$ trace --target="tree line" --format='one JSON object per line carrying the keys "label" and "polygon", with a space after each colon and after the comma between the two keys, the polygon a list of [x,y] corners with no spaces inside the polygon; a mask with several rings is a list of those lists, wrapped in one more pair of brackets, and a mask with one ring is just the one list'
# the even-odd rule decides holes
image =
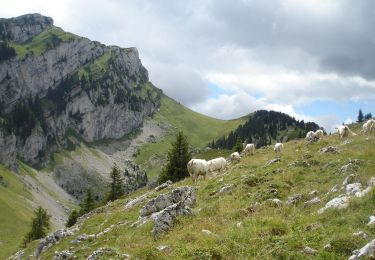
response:
{"label": "tree line", "polygon": [[305,136],[307,132],[319,130],[319,125],[313,122],[309,122],[305,123],[303,120],[299,121],[288,115],[280,112],[261,110],[259,110],[249,117],[249,119],[242,125],[238,126],[238,128],[231,132],[226,136],[224,136],[216,140],[213,140],[207,145],[212,148],[229,149],[233,149],[239,139],[240,141],[250,143],[254,143],[257,148],[269,145],[274,141],[285,141],[286,137],[288,139],[301,138]]}

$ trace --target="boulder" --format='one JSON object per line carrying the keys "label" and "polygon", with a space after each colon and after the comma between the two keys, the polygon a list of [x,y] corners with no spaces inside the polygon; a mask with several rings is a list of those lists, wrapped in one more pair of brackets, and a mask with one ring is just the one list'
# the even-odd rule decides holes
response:
{"label": "boulder", "polygon": [[329,201],[325,206],[325,207],[318,210],[318,213],[321,214],[326,210],[330,208],[334,208],[341,209],[348,207],[349,203],[349,197],[347,196],[340,196],[342,197],[337,197]]}
{"label": "boulder", "polygon": [[301,195],[303,194],[296,194],[296,195],[289,197],[288,198],[286,202],[287,205],[295,205],[300,201],[301,201],[303,196]]}
{"label": "boulder", "polygon": [[317,204],[321,203],[321,200],[317,197],[314,198],[310,200],[305,202],[304,203],[304,207],[307,208]]}
{"label": "boulder", "polygon": [[143,217],[151,215],[151,214],[162,210],[173,204],[180,202],[183,202],[184,205],[189,206],[193,205],[195,202],[195,192],[193,187],[186,186],[182,186],[173,190],[169,193],[161,194],[155,198],[148,201],[140,211],[140,216]]}
{"label": "boulder", "polygon": [[349,260],[353,260],[362,259],[366,258],[371,259],[375,257],[375,239],[373,240],[360,249],[353,255],[349,258]]}
{"label": "boulder", "polygon": [[357,192],[361,192],[362,185],[360,184],[362,183],[354,183],[346,185],[346,194],[350,196],[351,195],[355,195]]}
{"label": "boulder", "polygon": [[180,215],[192,215],[194,214],[192,210],[189,206],[185,205],[183,201],[179,202],[169,206],[162,210],[151,215],[151,218],[154,222],[154,228],[152,229],[152,233],[155,237],[169,230],[173,225],[175,218]]}
{"label": "boulder", "polygon": [[76,226],[71,227],[73,228],[67,229],[62,229],[58,230],[42,239],[39,243],[35,251],[34,252],[34,256],[37,257],[45,250],[46,250],[54,245],[60,240],[65,237],[67,237],[73,235],[78,229],[78,227]]}

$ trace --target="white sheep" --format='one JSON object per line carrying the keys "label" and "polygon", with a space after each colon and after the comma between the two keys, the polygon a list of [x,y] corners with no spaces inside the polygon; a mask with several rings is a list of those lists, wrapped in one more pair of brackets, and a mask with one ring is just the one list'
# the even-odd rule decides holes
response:
{"label": "white sheep", "polygon": [[344,138],[348,137],[349,133],[350,133],[354,136],[358,135],[357,134],[351,131],[347,125],[341,125],[338,127],[338,131],[340,138],[340,139],[344,139]]}
{"label": "white sheep", "polygon": [[210,172],[217,171],[221,172],[221,171],[226,169],[227,167],[227,162],[223,157],[219,157],[211,160],[207,162],[208,171]]}
{"label": "white sheep", "polygon": [[369,134],[373,132],[375,132],[375,119],[370,119],[365,123],[363,125],[363,132]]}
{"label": "white sheep", "polygon": [[245,155],[250,154],[250,155],[254,155],[255,151],[255,145],[253,144],[246,144],[246,146],[243,152],[244,152]]}
{"label": "white sheep", "polygon": [[316,132],[310,131],[306,134],[306,140],[309,142],[313,142],[316,138],[317,140],[317,135],[316,137],[315,133]]}
{"label": "white sheep", "polygon": [[321,139],[324,135],[324,131],[322,129],[318,129],[315,133],[315,136],[319,139]]}
{"label": "white sheep", "polygon": [[231,154],[230,157],[232,162],[238,161],[237,162],[240,160],[240,154],[237,152],[235,152]]}
{"label": "white sheep", "polygon": [[188,171],[194,183],[195,182],[196,182],[199,175],[202,175],[204,178],[205,180],[207,173],[207,171],[208,169],[206,160],[198,159],[192,159],[188,162],[187,167]]}
{"label": "white sheep", "polygon": [[274,147],[274,151],[277,153],[281,153],[281,151],[282,151],[284,147],[282,143],[276,143]]}

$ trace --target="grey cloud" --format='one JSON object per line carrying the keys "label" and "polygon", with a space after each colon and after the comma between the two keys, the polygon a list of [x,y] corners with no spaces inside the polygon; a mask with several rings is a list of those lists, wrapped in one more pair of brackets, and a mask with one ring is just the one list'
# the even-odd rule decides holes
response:
{"label": "grey cloud", "polygon": [[184,66],[175,66],[166,64],[162,64],[149,64],[154,69],[150,73],[150,78],[155,85],[163,89],[164,93],[173,98],[187,105],[192,105],[196,103],[204,101],[210,95],[210,91],[206,84],[197,73],[193,71],[189,68]]}

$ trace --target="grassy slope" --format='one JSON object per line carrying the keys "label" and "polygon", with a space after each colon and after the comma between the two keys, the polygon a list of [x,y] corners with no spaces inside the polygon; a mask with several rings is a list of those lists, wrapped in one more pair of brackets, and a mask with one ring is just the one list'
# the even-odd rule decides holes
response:
{"label": "grassy slope", "polygon": [[25,199],[31,199],[31,194],[27,192],[19,178],[19,176],[14,173],[7,170],[4,166],[0,165],[0,176],[2,176],[5,184],[0,184],[0,259],[3,259],[8,256],[20,246],[24,235],[25,235],[29,228],[29,223],[33,213],[31,206]]}
{"label": "grassy slope", "polygon": [[[357,172],[357,180],[367,187],[367,181],[374,175],[375,153],[374,137],[369,141],[362,135],[350,138],[351,142],[343,145],[336,136],[326,137],[317,143],[307,146],[303,140],[293,141],[285,144],[285,149],[281,156],[281,161],[265,168],[265,163],[275,157],[271,147],[257,150],[255,156],[243,158],[240,163],[231,166],[226,174],[199,181],[197,185],[197,202],[194,208],[197,215],[186,217],[179,217],[174,226],[167,234],[156,240],[150,234],[152,227],[151,223],[138,228],[132,228],[128,225],[118,227],[100,238],[78,244],[74,249],[79,258],[86,257],[99,247],[113,247],[121,253],[128,253],[136,259],[159,258],[179,259],[183,258],[204,259],[272,259],[276,258],[289,259],[304,259],[308,258],[329,259],[344,259],[351,255],[351,251],[361,247],[375,237],[375,229],[367,226],[370,215],[374,213],[375,191],[363,198],[352,199],[348,208],[340,210],[329,210],[319,216],[316,211],[334,197],[338,196],[341,192],[325,195],[334,185],[342,183],[346,175],[339,173],[339,169],[348,162],[348,158],[364,160]],[[91,234],[100,232],[111,225],[120,221],[128,221],[132,223],[138,218],[141,205],[126,212],[122,209],[127,198],[114,202],[106,211],[97,214],[85,222],[78,234]],[[277,189],[279,198],[284,201],[290,196],[299,193],[306,195],[313,190],[317,190],[322,203],[309,208],[304,208],[302,203],[292,206],[273,207],[264,203],[253,212],[249,208],[256,202],[262,202],[273,196],[270,189]],[[51,259],[55,251],[69,248],[74,237],[70,237],[49,250],[43,255],[43,259]],[[218,190],[225,184],[235,184],[233,192],[220,196],[209,196],[213,192]],[[320,154],[319,149],[329,145],[338,145],[341,154]],[[311,167],[292,167],[287,165],[297,160],[310,162]],[[309,246],[318,250],[317,256],[310,256],[303,253],[304,246]],[[367,240],[353,236],[352,233],[361,230],[370,234]],[[155,248],[160,245],[169,245],[171,250],[161,253]],[[174,187],[185,185],[192,185],[191,179],[174,184]],[[327,251],[322,248],[328,243],[332,244],[332,251]],[[258,181],[256,185],[245,184],[254,178]],[[212,231],[212,235],[201,233],[202,228]],[[134,197],[145,191],[141,190],[130,196]],[[241,227],[237,227],[238,221],[243,223]]]}
{"label": "grassy slope", "polygon": [[151,179],[157,175],[161,169],[160,165],[154,166],[144,165],[151,156],[165,157],[170,146],[170,142],[174,139],[175,131],[183,131],[186,136],[188,137],[189,143],[196,147],[205,147],[210,140],[221,137],[245,122],[246,118],[244,117],[232,120],[221,120],[206,116],[191,110],[173,100],[166,96],[162,96],[160,111],[154,116],[154,120],[158,123],[166,123],[175,128],[163,138],[156,143],[146,144],[142,146],[136,158],[136,163],[142,165],[146,168],[149,179]]}
{"label": "grassy slope", "polygon": [[63,42],[70,41],[79,38],[79,37],[71,33],[63,31],[60,27],[51,27],[31,39],[31,40],[21,44],[12,43],[9,45],[15,49],[18,56],[23,59],[29,53],[33,53],[34,56],[38,56],[44,52],[51,47],[52,43],[52,38],[57,37]]}

